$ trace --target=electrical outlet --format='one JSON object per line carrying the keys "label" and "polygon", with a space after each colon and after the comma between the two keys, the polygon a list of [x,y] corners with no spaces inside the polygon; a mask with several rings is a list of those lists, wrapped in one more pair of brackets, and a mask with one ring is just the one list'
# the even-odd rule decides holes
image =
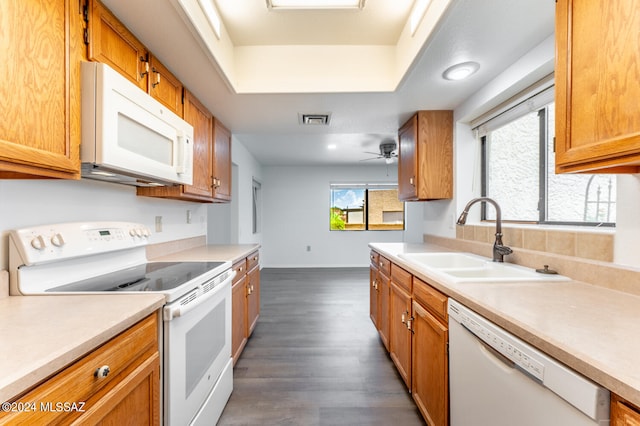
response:
{"label": "electrical outlet", "polygon": [[187,210],[186,213],[186,222],[187,224],[191,224],[192,222],[192,214],[191,210]]}
{"label": "electrical outlet", "polygon": [[158,232],[162,232],[162,216],[156,216],[155,219],[155,231]]}
{"label": "electrical outlet", "polygon": [[306,246],[306,251],[309,252],[311,251],[311,246],[309,245]]}

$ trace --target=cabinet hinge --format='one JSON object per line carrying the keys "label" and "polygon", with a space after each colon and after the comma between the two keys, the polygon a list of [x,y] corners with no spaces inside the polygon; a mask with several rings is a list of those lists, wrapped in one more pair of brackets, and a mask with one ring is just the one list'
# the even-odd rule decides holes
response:
{"label": "cabinet hinge", "polygon": [[81,14],[82,12],[84,22],[87,23],[89,22],[89,17],[88,6],[87,2],[83,2],[85,3],[81,3]]}
{"label": "cabinet hinge", "polygon": [[85,28],[83,34],[83,41],[85,45],[88,45],[89,43],[89,32],[87,28]]}

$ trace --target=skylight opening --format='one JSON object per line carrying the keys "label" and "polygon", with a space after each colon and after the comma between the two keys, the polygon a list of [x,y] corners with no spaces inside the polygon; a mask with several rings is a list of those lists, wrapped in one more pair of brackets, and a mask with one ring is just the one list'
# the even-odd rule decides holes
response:
{"label": "skylight opening", "polygon": [[221,35],[221,20],[214,5],[213,4],[213,0],[198,0],[198,2],[203,11],[217,38],[220,39]]}
{"label": "skylight opening", "polygon": [[364,6],[365,0],[266,0],[269,9],[362,9]]}
{"label": "skylight opening", "polygon": [[426,13],[426,11],[432,0],[416,0],[416,1],[410,15],[410,31],[412,36],[414,35],[417,29]]}

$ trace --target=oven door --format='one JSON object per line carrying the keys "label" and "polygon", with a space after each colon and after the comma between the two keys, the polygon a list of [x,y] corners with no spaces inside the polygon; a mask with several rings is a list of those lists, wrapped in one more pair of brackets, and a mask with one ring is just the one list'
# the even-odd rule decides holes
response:
{"label": "oven door", "polygon": [[[164,307],[164,423],[170,425],[188,425],[203,407],[206,400],[207,404],[213,399],[209,397],[221,374],[231,359],[231,283],[232,275],[228,274],[224,280],[210,291],[202,293],[201,287],[207,288],[207,283]],[[226,398],[222,405],[226,404]],[[229,395],[223,396],[228,399]]]}

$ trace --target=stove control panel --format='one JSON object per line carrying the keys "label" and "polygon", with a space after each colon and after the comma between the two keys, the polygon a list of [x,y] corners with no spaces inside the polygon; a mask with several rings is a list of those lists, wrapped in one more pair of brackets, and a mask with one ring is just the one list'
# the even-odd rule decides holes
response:
{"label": "stove control panel", "polygon": [[14,256],[12,263],[17,261],[15,257],[19,257],[18,265],[29,265],[62,260],[91,255],[123,250],[146,245],[151,235],[150,229],[142,224],[126,222],[83,222],[79,223],[67,223],[37,226],[10,231],[10,256]]}

